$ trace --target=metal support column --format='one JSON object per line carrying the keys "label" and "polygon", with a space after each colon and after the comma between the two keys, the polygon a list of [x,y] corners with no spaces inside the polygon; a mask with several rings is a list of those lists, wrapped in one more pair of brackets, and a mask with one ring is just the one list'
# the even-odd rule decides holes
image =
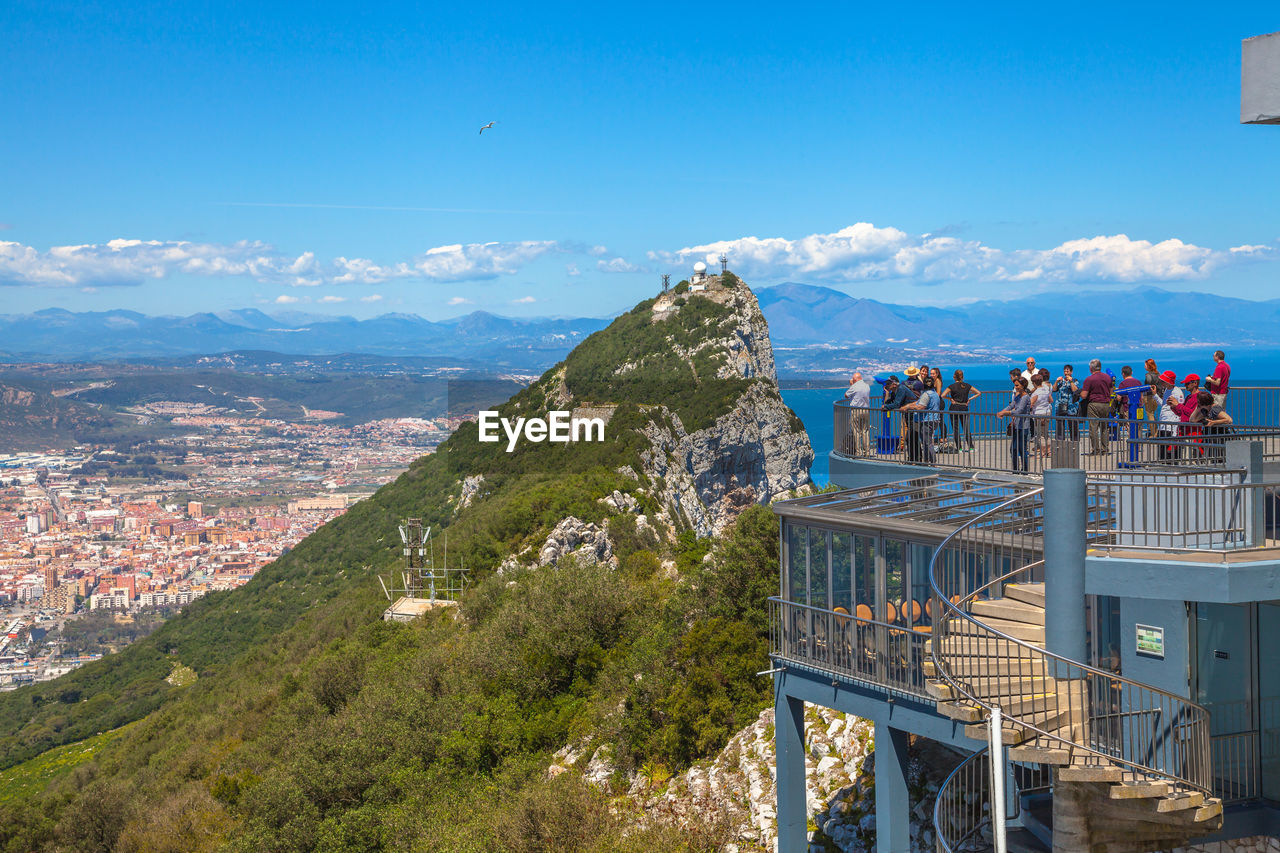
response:
{"label": "metal support column", "polygon": [[775,676],[775,730],[776,780],[775,785],[778,853],[804,852],[808,848],[804,732],[804,701],[783,693],[785,678],[785,674]]}
{"label": "metal support column", "polygon": [[878,853],[901,853],[910,849],[910,806],[907,782],[908,764],[908,732],[890,727],[887,723],[877,722],[875,726],[875,804],[877,849]]}
{"label": "metal support column", "polygon": [[[1225,465],[1230,470],[1245,470],[1244,483],[1262,483],[1264,478],[1263,443],[1259,441],[1237,440],[1227,442],[1225,449]],[[1265,545],[1266,533],[1266,514],[1265,495],[1262,489],[1246,489],[1247,501],[1246,505],[1240,508],[1244,514],[1245,545],[1255,547]]]}
{"label": "metal support column", "polygon": [[1087,661],[1085,604],[1086,512],[1086,488],[1085,471],[1078,469],[1052,469],[1044,472],[1044,490],[1045,628],[1046,650],[1077,661]]}

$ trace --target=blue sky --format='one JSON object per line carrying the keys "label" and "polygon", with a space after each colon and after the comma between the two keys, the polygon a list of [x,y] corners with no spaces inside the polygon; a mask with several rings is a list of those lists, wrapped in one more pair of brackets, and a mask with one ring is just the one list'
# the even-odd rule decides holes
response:
{"label": "blue sky", "polygon": [[682,276],[697,258],[727,248],[733,268],[755,285],[801,280],[891,301],[946,304],[1051,289],[1148,284],[1261,298],[1274,296],[1280,257],[1280,211],[1274,203],[1280,128],[1238,125],[1240,39],[1280,28],[1274,4],[1115,4],[865,7],[687,4],[664,6],[177,3],[103,5],[12,1],[0,8],[0,74],[5,131],[0,142],[0,311],[50,307],[176,313],[250,306],[368,315],[403,310],[441,318],[477,308],[508,314],[606,315],[652,293],[662,271]]}

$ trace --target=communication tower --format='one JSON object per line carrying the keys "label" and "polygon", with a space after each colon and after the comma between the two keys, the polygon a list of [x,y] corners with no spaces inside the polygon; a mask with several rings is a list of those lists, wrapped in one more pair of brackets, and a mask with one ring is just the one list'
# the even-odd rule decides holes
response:
{"label": "communication tower", "polygon": [[662,290],[664,293],[668,291],[669,285],[670,274],[661,274],[662,282]]}
{"label": "communication tower", "polygon": [[392,604],[383,614],[386,621],[408,621],[434,608],[456,606],[469,581],[464,568],[450,568],[448,562],[446,533],[442,563],[437,567],[429,527],[424,529],[420,518],[406,518],[398,529],[403,547],[404,564],[398,575],[394,574],[385,581],[379,576],[385,594]]}
{"label": "communication tower", "polygon": [[719,261],[722,269],[722,276],[727,270],[727,254],[722,252],[719,257]]}

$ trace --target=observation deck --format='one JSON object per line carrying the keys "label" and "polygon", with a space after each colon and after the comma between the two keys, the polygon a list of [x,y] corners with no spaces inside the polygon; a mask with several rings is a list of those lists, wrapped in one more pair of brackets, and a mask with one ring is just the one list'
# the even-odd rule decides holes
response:
{"label": "observation deck", "polygon": [[[803,777],[794,767],[796,702],[816,702],[876,721],[879,850],[905,849],[909,800],[898,781],[910,734],[973,751],[940,792],[934,818],[939,850],[983,850],[994,828],[990,810],[971,808],[990,799],[991,762],[998,759],[1007,777],[1007,826],[1046,845],[1110,840],[1108,849],[1142,851],[1178,846],[1192,839],[1240,837],[1248,827],[1280,825],[1270,802],[1280,800],[1280,666],[1267,651],[1280,636],[1280,482],[1267,482],[1268,458],[1280,454],[1276,427],[1244,425],[1229,436],[1177,436],[1187,456],[1161,459],[1144,436],[1130,436],[1089,470],[1049,464],[1026,475],[983,469],[969,453],[965,466],[894,461],[902,449],[881,443],[874,476],[896,481],[862,485],[854,468],[832,468],[833,483],[856,486],[780,503],[782,542],[779,594],[770,600],[771,648],[777,693],[780,838],[798,837],[805,806],[782,802]],[[1004,751],[994,760],[986,724],[996,707],[1005,715]]]}

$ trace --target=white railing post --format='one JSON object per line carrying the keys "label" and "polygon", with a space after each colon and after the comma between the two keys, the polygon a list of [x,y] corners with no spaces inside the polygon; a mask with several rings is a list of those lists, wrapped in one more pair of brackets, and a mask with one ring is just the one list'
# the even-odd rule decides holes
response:
{"label": "white railing post", "polygon": [[989,739],[989,762],[992,778],[990,802],[992,826],[995,853],[1007,853],[1006,825],[1005,776],[1006,771],[1002,735],[1003,716],[999,706],[994,706],[989,719],[990,728]]}

